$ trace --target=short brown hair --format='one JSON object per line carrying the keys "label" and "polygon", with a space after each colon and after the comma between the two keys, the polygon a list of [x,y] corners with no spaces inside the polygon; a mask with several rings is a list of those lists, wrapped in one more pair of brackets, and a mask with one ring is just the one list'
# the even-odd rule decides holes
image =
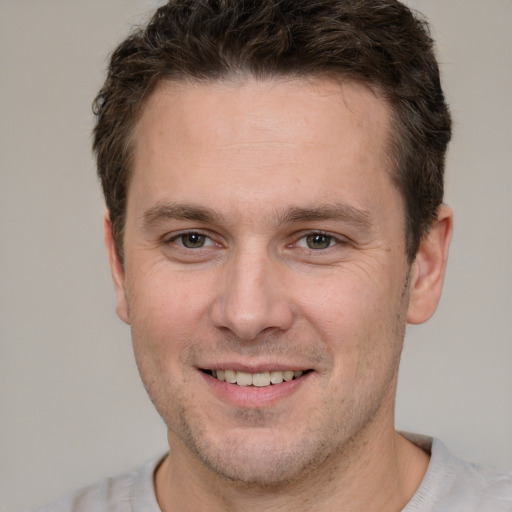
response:
{"label": "short brown hair", "polygon": [[397,0],[171,0],[156,11],[147,26],[138,29],[119,45],[112,55],[107,78],[94,103],[94,111],[97,117],[93,146],[97,159],[97,166],[112,224],[118,253],[123,258],[123,237],[131,154],[131,134],[147,99],[162,80],[181,81],[210,81],[225,78],[237,73],[250,74],[258,78],[280,77],[331,76],[354,80],[368,85],[385,97],[391,107],[393,121],[389,154],[393,169],[393,178],[405,202],[406,247],[409,261],[414,259],[422,238],[427,232],[443,199],[445,153],[451,134],[451,120],[440,83],[439,72],[427,23]]}

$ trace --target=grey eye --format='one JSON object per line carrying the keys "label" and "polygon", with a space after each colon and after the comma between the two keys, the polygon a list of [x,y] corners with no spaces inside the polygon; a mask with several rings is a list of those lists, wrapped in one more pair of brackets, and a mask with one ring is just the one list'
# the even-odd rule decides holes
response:
{"label": "grey eye", "polygon": [[306,244],[309,249],[325,249],[331,246],[332,241],[332,237],[328,235],[321,234],[313,234],[306,236]]}
{"label": "grey eye", "polygon": [[188,233],[180,236],[181,242],[184,247],[193,249],[198,248],[204,247],[206,244],[206,236],[199,233]]}

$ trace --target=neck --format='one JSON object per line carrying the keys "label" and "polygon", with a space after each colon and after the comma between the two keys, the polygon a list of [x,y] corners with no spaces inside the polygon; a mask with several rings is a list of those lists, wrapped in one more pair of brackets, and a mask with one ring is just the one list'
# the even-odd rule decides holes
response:
{"label": "neck", "polygon": [[419,486],[428,466],[429,457],[423,451],[395,432],[392,426],[377,432],[370,426],[356,439],[351,440],[348,447],[344,447],[343,453],[336,454],[321,467],[300,481],[283,487],[261,488],[230,481],[213,473],[175,441],[170,443],[171,451],[156,473],[155,480],[158,501],[163,512],[207,510],[215,511],[246,512],[272,510],[283,512],[301,510],[343,511],[360,512],[369,510],[390,511],[402,510]]}

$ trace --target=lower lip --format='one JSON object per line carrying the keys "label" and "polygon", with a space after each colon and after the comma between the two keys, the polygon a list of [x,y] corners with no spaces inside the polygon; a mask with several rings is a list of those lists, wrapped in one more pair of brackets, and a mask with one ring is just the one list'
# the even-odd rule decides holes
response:
{"label": "lower lip", "polygon": [[313,372],[309,372],[301,376],[290,381],[275,385],[271,385],[263,387],[249,386],[240,386],[216,379],[210,375],[200,371],[200,373],[207,384],[216,396],[223,401],[237,407],[256,409],[273,405],[293,394],[310,379]]}

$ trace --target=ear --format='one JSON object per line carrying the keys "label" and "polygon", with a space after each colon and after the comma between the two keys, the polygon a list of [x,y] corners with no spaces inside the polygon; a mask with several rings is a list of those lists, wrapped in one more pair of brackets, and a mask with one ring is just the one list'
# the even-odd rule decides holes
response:
{"label": "ear", "polygon": [[111,273],[115,289],[117,302],[117,313],[121,320],[128,324],[130,323],[130,318],[128,304],[125,292],[125,272],[119,257],[115,243],[113,234],[112,225],[108,211],[104,217],[104,238],[110,265]]}
{"label": "ear", "polygon": [[453,228],[453,214],[451,209],[445,205],[441,205],[438,210],[437,218],[432,224],[429,232],[422,240],[412,268],[411,279],[410,298],[407,316],[407,322],[413,324],[419,324],[428,320],[435,313],[441,294],[447,262],[450,242]]}

